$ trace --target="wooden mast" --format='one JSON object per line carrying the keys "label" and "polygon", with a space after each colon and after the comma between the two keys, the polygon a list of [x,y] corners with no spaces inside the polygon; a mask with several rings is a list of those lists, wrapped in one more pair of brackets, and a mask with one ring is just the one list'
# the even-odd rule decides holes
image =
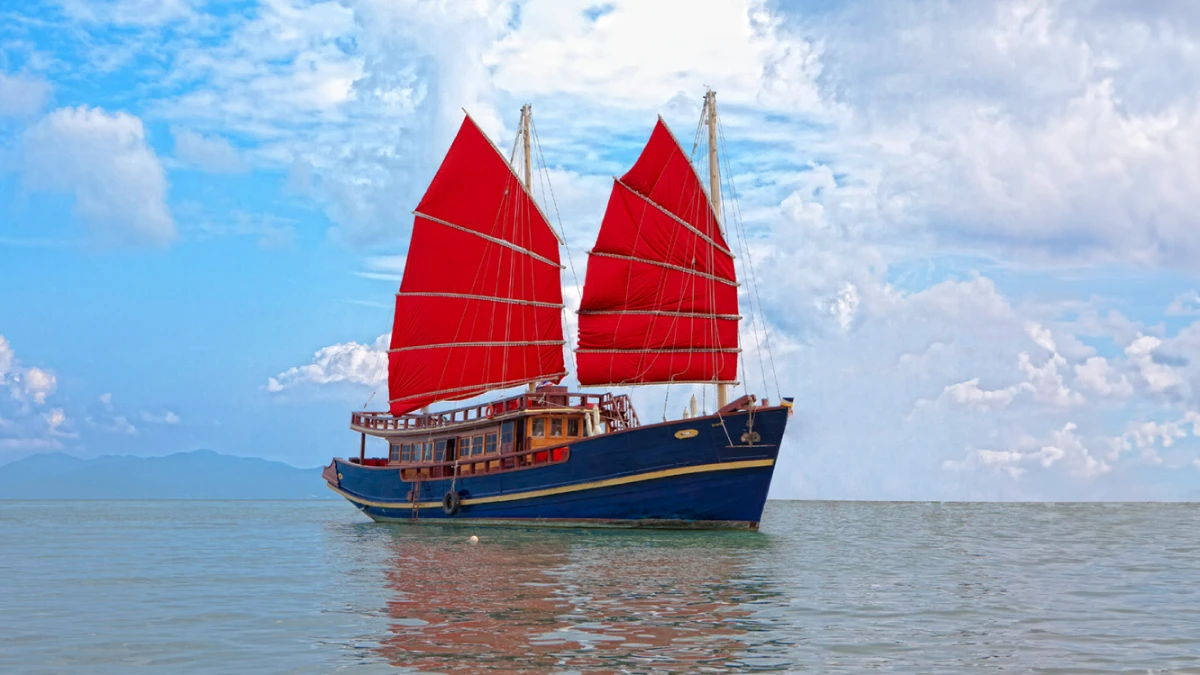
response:
{"label": "wooden mast", "polygon": [[[532,197],[532,173],[531,150],[530,125],[531,108],[530,104],[525,104],[521,109],[520,128],[518,134],[522,139],[523,157],[523,175],[525,187],[530,196]],[[527,390],[530,394],[536,391],[536,385],[533,381],[527,384]]]}
{"label": "wooden mast", "polygon": [[[716,92],[710,89],[706,92],[705,101],[705,109],[707,114],[708,142],[709,196],[719,227],[721,218],[721,188],[718,155]],[[728,385],[719,382],[717,386],[717,406],[718,410],[726,406],[728,402]]]}

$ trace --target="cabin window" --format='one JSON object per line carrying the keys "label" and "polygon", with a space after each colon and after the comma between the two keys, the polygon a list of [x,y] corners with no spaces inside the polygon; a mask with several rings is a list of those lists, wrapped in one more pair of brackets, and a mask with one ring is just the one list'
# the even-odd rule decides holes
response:
{"label": "cabin window", "polygon": [[391,444],[389,452],[389,462],[400,462],[400,444]]}
{"label": "cabin window", "polygon": [[471,453],[471,437],[459,437],[457,441],[457,457],[462,458],[469,457]]}
{"label": "cabin window", "polygon": [[551,437],[561,438],[563,435],[563,419],[555,417],[551,421]]}
{"label": "cabin window", "polygon": [[472,456],[483,454],[484,448],[484,439],[483,435],[478,435],[473,437],[472,442]]}
{"label": "cabin window", "polygon": [[411,446],[408,444],[403,444],[400,446],[401,450],[400,461],[406,463],[410,461]]}
{"label": "cabin window", "polygon": [[567,435],[570,437],[578,437],[580,434],[580,420],[577,418],[569,418],[567,421]]}
{"label": "cabin window", "polygon": [[424,449],[423,453],[423,457],[425,462],[433,462],[433,443],[430,441],[423,444]]}
{"label": "cabin window", "polygon": [[447,439],[440,439],[435,442],[435,454],[434,461],[438,462],[442,462],[446,461]]}
{"label": "cabin window", "polygon": [[485,454],[495,454],[497,451],[497,434],[494,432],[486,434],[485,445]]}
{"label": "cabin window", "polygon": [[539,438],[545,437],[545,418],[534,418],[532,426],[532,431],[531,435],[534,437]]}
{"label": "cabin window", "polygon": [[505,422],[501,428],[501,443],[506,446],[511,444],[513,440],[513,422]]}

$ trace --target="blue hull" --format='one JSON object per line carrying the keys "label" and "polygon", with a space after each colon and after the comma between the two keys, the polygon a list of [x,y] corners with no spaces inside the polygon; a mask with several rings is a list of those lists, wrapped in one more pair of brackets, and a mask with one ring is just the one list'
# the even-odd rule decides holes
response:
{"label": "blue hull", "polygon": [[414,506],[411,493],[416,483],[403,481],[397,468],[364,466],[337,459],[328,474],[329,486],[377,521],[490,524],[690,528],[705,527],[756,528],[762,513],[789,412],[787,407],[755,409],[752,430],[759,438],[748,444],[750,412],[739,412],[721,417],[710,416],[646,426],[571,442],[569,459],[563,463],[507,472],[460,477],[452,483],[461,500],[459,510],[451,516],[443,511],[442,498],[452,487],[450,478],[421,481],[419,498]]}

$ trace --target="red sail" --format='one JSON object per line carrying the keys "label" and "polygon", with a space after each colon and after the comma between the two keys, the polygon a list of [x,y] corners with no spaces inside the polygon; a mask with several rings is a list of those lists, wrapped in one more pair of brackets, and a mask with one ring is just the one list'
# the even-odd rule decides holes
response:
{"label": "red sail", "polygon": [[414,228],[396,306],[389,361],[390,412],[400,415],[437,401],[466,399],[490,390],[539,381],[559,381],[565,373],[562,348],[560,261],[556,234],[502,156],[468,116],[415,212]]}
{"label": "red sail", "polygon": [[579,316],[579,340],[576,359],[580,384],[587,385],[683,382],[732,382],[736,379],[738,348],[738,298],[733,256],[726,244],[706,194],[686,154],[660,119],[638,160],[628,173],[616,180],[595,247],[590,254]]}

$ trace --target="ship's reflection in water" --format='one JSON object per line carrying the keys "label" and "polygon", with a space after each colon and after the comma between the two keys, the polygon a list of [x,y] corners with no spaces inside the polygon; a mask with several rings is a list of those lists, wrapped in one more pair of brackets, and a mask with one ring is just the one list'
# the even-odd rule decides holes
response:
{"label": "ship's reflection in water", "polygon": [[770,538],[754,533],[482,530],[479,544],[470,544],[465,529],[429,527],[396,527],[391,531],[394,563],[387,576],[390,633],[380,639],[381,654],[390,664],[421,672],[469,673],[486,672],[740,672],[778,668],[770,641],[755,640],[753,633],[767,620],[754,606],[776,595],[769,586],[745,573],[748,559],[769,554]]}

